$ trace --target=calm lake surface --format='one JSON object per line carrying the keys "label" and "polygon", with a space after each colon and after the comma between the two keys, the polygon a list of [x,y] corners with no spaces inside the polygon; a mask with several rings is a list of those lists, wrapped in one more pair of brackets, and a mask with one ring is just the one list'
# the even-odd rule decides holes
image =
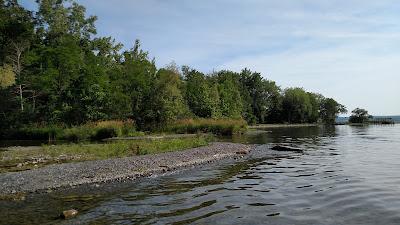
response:
{"label": "calm lake surface", "polygon": [[[236,162],[228,161],[151,179],[142,179],[136,182],[113,184],[97,187],[81,187],[76,189],[29,196],[23,202],[0,202],[0,224],[7,224],[183,224],[336,224],[400,224],[400,124],[385,126],[338,126],[330,128],[314,127],[292,128],[271,128],[265,132],[232,138],[236,142],[264,144],[259,146],[259,150],[268,151],[268,146],[274,143],[286,143],[304,149],[304,153],[289,153],[276,158],[265,157]],[[80,212],[79,216],[71,220],[64,221],[56,219],[58,213],[69,208],[77,208]]]}

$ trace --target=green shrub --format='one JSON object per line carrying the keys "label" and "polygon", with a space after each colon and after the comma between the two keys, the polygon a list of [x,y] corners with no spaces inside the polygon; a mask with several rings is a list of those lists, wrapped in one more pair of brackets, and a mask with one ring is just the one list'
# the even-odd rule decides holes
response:
{"label": "green shrub", "polygon": [[8,132],[5,132],[5,135],[2,135],[1,139],[28,140],[66,140],[75,142],[87,140],[99,140],[112,137],[119,136],[131,136],[142,135],[142,133],[136,131],[134,122],[131,120],[122,121],[116,120],[111,120],[109,121],[104,121],[92,122],[78,126],[67,128],[61,126],[55,127],[37,126],[39,127],[29,127],[16,130]]}
{"label": "green shrub", "polygon": [[112,127],[106,127],[102,128],[98,128],[94,135],[91,136],[91,139],[94,140],[100,140],[108,138],[110,138],[118,136],[118,130]]}
{"label": "green shrub", "polygon": [[178,133],[210,133],[222,135],[229,135],[237,133],[243,133],[247,128],[247,124],[244,120],[224,119],[187,119],[183,120],[178,120],[171,124],[167,125],[164,129],[164,131]]}
{"label": "green shrub", "polygon": [[25,140],[55,140],[57,136],[61,133],[62,133],[62,128],[54,127],[41,127],[37,128],[25,127],[27,128],[23,128],[16,130],[5,132],[3,136],[0,138],[4,139]]}
{"label": "green shrub", "polygon": [[59,140],[66,140],[76,142],[90,139],[94,132],[93,129],[91,129],[81,126],[83,127],[75,127],[64,129],[62,133],[56,138]]}

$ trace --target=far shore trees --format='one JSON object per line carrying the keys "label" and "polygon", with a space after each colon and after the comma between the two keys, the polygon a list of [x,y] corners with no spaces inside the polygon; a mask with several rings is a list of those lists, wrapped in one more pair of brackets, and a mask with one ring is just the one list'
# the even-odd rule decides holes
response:
{"label": "far shore trees", "polygon": [[364,109],[360,108],[357,108],[352,111],[352,114],[349,118],[349,122],[352,123],[364,123],[368,122],[368,121],[371,117],[368,113],[368,111]]}
{"label": "far shore trees", "polygon": [[347,113],[346,107],[340,104],[333,99],[331,98],[322,98],[320,105],[320,114],[322,121],[326,124],[334,124],[335,122],[335,120],[338,114],[342,114]]}

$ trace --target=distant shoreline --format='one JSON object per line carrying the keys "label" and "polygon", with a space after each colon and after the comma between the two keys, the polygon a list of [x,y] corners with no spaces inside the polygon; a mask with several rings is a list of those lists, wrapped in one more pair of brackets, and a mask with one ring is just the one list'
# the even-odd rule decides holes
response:
{"label": "distant shoreline", "polygon": [[259,124],[251,126],[248,126],[249,129],[253,129],[262,128],[260,129],[267,128],[274,128],[291,127],[312,127],[321,126],[321,124],[313,123],[305,123],[303,124]]}

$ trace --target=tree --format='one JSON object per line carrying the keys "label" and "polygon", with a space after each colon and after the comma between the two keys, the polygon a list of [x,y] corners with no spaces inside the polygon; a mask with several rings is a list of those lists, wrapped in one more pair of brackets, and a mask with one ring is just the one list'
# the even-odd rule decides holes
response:
{"label": "tree", "polygon": [[335,123],[335,119],[337,118],[338,114],[343,113],[347,113],[346,107],[340,104],[333,99],[331,98],[322,98],[320,108],[320,117],[323,123],[324,122],[326,124],[330,124],[331,125]]}
{"label": "tree", "polygon": [[259,73],[254,73],[246,68],[241,71],[240,75],[239,80],[241,84],[241,95],[243,103],[243,111],[242,115],[246,120],[249,123],[253,124],[259,122],[263,123],[266,116],[267,102],[264,95],[263,88],[263,79]]}
{"label": "tree", "polygon": [[195,115],[199,117],[210,118],[215,116],[215,110],[216,104],[212,104],[211,89],[210,85],[207,80],[204,74],[195,70],[191,70],[191,69],[187,67],[183,67],[183,70],[186,83],[185,97],[188,105],[190,109]]}
{"label": "tree", "polygon": [[[47,41],[56,43],[66,35],[71,35],[78,40],[81,40],[81,47],[87,45],[91,37],[96,33],[96,29],[94,23],[98,18],[95,16],[86,17],[85,13],[86,11],[85,7],[73,1],[63,0],[37,0],[39,7],[38,14],[38,21],[41,26],[39,31],[43,31]],[[66,2],[71,2],[71,4],[66,4]]]}
{"label": "tree", "polygon": [[[38,5],[36,34],[37,34],[39,42],[34,50],[38,55],[32,63],[37,69],[35,74],[39,75],[37,82],[40,89],[41,97],[40,102],[47,102],[45,117],[54,123],[78,124],[89,120],[102,119],[106,118],[107,102],[109,102],[107,69],[114,57],[108,54],[112,54],[115,49],[111,39],[92,39],[92,36],[97,33],[94,25],[97,17],[93,16],[86,17],[85,12],[85,8],[74,1],[56,0],[37,0]],[[95,97],[104,96],[96,101],[92,101]]]}
{"label": "tree", "polygon": [[1,31],[0,40],[0,65],[8,64],[12,66],[13,72],[15,75],[15,82],[17,86],[17,91],[15,92],[18,96],[20,104],[20,110],[24,112],[24,98],[23,94],[28,85],[25,83],[25,79],[22,76],[25,65],[24,57],[25,53],[29,47],[34,34],[33,19],[32,14],[19,5],[17,1],[8,0],[10,1],[1,2],[0,11],[2,19],[2,24],[0,27]]}
{"label": "tree", "polygon": [[219,108],[221,112],[222,117],[231,118],[242,118],[243,106],[242,98],[240,94],[240,86],[238,76],[238,74],[230,71],[221,71],[216,74],[216,77],[218,84],[219,104]]}
{"label": "tree", "polygon": [[289,88],[285,90],[282,104],[283,110],[283,114],[287,119],[286,121],[290,123],[302,123],[307,122],[309,118],[312,113],[312,107],[309,96],[302,88]]}
{"label": "tree", "polygon": [[174,63],[157,70],[154,59],[150,59],[148,52],[141,49],[140,41],[136,40],[132,48],[121,53],[122,45],[110,37],[96,36],[95,16],[87,16],[85,7],[78,4],[76,0],[36,0],[38,7],[37,13],[22,8],[16,0],[0,0],[0,129],[13,129],[34,124],[59,124],[69,126],[98,120],[115,119],[134,119],[139,129],[149,129],[169,123],[177,119],[189,117],[245,119],[249,123],[298,123],[323,121],[332,125],[338,113],[344,112],[345,108],[334,100],[315,93],[311,93],[299,88],[289,88],[284,91],[273,81],[266,79],[259,73],[244,68],[240,73],[226,70],[206,74],[188,67],[183,67],[182,74]]}
{"label": "tree", "polygon": [[367,110],[361,108],[357,108],[352,111],[352,115],[349,118],[349,122],[352,123],[364,123],[368,122],[368,121],[371,116],[369,115]]}
{"label": "tree", "polygon": [[153,124],[156,114],[153,101],[152,101],[155,88],[156,76],[156,68],[154,60],[150,61],[148,56],[148,52],[144,51],[140,48],[140,44],[139,40],[136,40],[133,48],[123,53],[124,57],[124,60],[122,64],[121,72],[116,75],[111,85],[115,87],[114,90],[115,91],[113,101],[115,97],[123,99],[115,99],[120,103],[116,109],[121,109],[128,114],[123,116],[136,120],[135,121],[139,127],[143,128],[147,127],[146,124]]}
{"label": "tree", "polygon": [[23,55],[29,46],[29,42],[23,41],[17,42],[11,41],[10,53],[7,58],[12,63],[13,71],[16,76],[17,83],[18,87],[18,91],[17,92],[19,96],[20,100],[20,103],[21,111],[24,111],[24,98],[23,94],[27,85],[24,84],[22,76],[21,77],[24,68],[23,61]]}
{"label": "tree", "polygon": [[156,113],[154,122],[155,122],[154,126],[164,125],[168,123],[176,120],[181,119],[188,115],[189,109],[188,109],[180,90],[181,90],[182,82],[179,77],[179,75],[176,71],[168,69],[160,69],[157,73],[153,97],[154,101],[153,101]]}

